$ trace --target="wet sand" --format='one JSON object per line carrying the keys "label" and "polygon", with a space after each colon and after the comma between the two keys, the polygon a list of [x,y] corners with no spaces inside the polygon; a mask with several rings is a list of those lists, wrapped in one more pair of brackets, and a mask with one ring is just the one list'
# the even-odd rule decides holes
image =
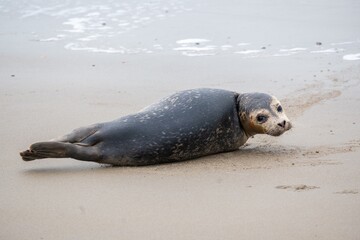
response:
{"label": "wet sand", "polygon": [[[161,52],[113,53],[70,50],[63,47],[72,39],[52,42],[33,41],[33,29],[18,31],[2,27],[0,79],[1,134],[0,225],[0,239],[328,239],[357,239],[360,235],[360,110],[360,60],[346,61],[342,56],[360,53],[358,26],[359,6],[355,1],[306,3],[297,6],[300,10],[297,16],[292,5],[269,5],[261,1],[252,3],[244,2],[240,15],[236,15],[236,2],[227,1],[225,5],[196,3],[191,10],[180,11],[168,21],[154,22],[139,30],[130,30],[124,34],[125,44],[133,38],[153,33],[142,42],[151,46],[155,35],[168,48]],[[66,133],[77,127],[113,119],[139,110],[151,103],[175,91],[198,87],[222,88],[243,92],[259,91],[273,94],[281,100],[295,128],[280,137],[256,136],[238,151],[179,163],[142,167],[112,167],[66,159],[53,159],[23,162],[18,153],[34,142],[49,139]],[[176,40],[200,37],[224,44],[231,32],[234,50],[230,53],[220,47],[204,50],[210,55],[191,57],[178,50]],[[336,53],[310,53],[333,48],[332,43],[344,43]],[[224,24],[238,21],[244,32],[237,31]],[[259,49],[263,52],[246,55],[234,52]],[[171,29],[182,25],[190,26],[188,30],[179,30],[180,34]],[[27,25],[47,17],[26,18]],[[308,21],[300,21],[302,11],[309,13]],[[199,29],[200,23],[211,21],[212,25]],[[279,51],[303,46],[306,50]],[[287,13],[283,16],[273,16],[270,11]],[[234,43],[253,42],[250,46],[239,46]],[[327,21],[340,24],[327,29]],[[285,32],[293,27],[293,22],[299,31]],[[10,24],[16,25],[22,21],[14,19]],[[208,29],[216,29],[210,35]],[[273,56],[291,52],[285,56]]]}

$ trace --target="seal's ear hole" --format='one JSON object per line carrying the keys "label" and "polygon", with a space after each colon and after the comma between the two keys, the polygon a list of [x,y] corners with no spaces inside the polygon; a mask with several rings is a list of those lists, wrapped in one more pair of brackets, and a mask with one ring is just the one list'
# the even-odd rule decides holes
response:
{"label": "seal's ear hole", "polygon": [[257,115],[256,119],[258,123],[262,123],[261,124],[266,122],[268,120],[268,116],[263,114],[258,114],[260,115]]}

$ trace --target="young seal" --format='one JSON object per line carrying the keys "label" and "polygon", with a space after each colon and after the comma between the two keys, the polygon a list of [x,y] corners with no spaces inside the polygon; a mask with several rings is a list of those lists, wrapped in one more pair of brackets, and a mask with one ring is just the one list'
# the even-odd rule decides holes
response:
{"label": "young seal", "polygon": [[186,160],[217,153],[237,150],[251,136],[262,133],[278,136],[291,128],[291,124],[284,112],[279,102],[275,97],[262,93],[249,93],[241,94],[231,91],[216,89],[196,89],[178,92],[146,108],[135,114],[126,116],[110,122],[100,123],[77,129],[65,136],[45,142],[32,143],[29,150],[20,153],[23,160],[28,161],[45,158],[69,158],[121,166],[135,166],[156,164]]}

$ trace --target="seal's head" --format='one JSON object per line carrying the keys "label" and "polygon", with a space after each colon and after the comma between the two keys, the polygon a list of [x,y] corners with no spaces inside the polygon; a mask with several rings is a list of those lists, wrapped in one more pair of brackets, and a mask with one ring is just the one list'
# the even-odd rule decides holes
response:
{"label": "seal's head", "polygon": [[256,134],[266,134],[274,136],[278,136],[289,130],[292,126],[281,105],[279,101],[274,97],[267,94],[261,93],[247,93],[239,95],[238,100],[239,114],[241,123],[245,131],[248,136],[252,136]]}

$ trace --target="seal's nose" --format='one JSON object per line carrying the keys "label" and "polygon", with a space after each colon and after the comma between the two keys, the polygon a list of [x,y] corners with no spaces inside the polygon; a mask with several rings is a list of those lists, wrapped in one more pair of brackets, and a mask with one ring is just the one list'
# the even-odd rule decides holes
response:
{"label": "seal's nose", "polygon": [[281,121],[283,122],[278,123],[278,127],[279,126],[283,128],[285,128],[286,124],[286,120]]}

